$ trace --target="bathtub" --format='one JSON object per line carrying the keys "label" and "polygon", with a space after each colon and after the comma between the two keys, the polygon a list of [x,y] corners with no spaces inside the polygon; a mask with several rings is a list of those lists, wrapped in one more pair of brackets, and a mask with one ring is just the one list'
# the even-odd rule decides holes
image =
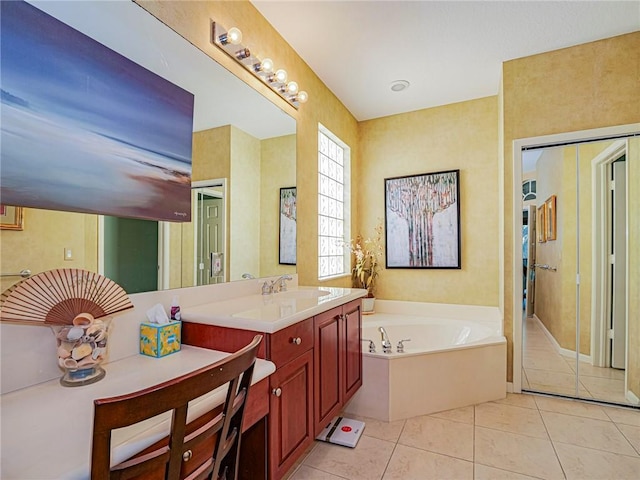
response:
{"label": "bathtub", "polygon": [[[393,421],[500,399],[506,397],[506,341],[502,329],[502,319],[497,307],[469,306],[376,300],[376,314],[363,316],[362,330],[363,370],[363,385],[346,407],[345,414],[352,414],[387,421]],[[393,348],[392,353],[382,353],[380,326],[384,327]],[[397,353],[397,343],[405,338],[404,353]],[[375,341],[376,353],[369,353],[369,342],[364,339]]]}

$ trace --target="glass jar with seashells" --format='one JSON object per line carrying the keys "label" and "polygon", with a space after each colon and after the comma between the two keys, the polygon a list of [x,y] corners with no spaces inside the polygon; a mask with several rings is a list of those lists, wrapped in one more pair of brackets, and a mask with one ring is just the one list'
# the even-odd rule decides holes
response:
{"label": "glass jar with seashells", "polygon": [[108,333],[111,318],[96,319],[89,313],[84,312],[74,317],[72,325],[52,327],[57,338],[57,346],[58,364],[65,372],[60,381],[63,386],[78,386],[93,383],[104,377],[106,373],[100,364],[106,358]]}

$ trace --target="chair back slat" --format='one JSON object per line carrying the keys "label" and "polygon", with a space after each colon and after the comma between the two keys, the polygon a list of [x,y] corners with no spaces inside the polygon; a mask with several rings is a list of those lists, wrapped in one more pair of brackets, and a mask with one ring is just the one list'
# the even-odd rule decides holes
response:
{"label": "chair back slat", "polygon": [[[92,480],[130,478],[158,468],[165,471],[165,480],[179,479],[185,463],[183,454],[190,458],[192,450],[207,441],[213,444],[211,455],[186,478],[218,478],[222,462],[231,474],[228,480],[236,477],[242,421],[247,396],[252,378],[257,352],[262,336],[257,334],[250,344],[220,361],[182,376],[130,394],[95,400],[91,474]],[[153,451],[111,467],[111,430],[130,426],[166,412],[172,412],[171,427],[168,444]],[[187,435],[188,402],[227,384],[226,400],[222,407],[222,412],[203,426]]]}

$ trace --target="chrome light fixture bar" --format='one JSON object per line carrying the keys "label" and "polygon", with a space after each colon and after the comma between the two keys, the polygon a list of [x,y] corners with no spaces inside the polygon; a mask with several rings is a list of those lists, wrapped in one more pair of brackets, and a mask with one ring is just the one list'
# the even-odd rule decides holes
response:
{"label": "chrome light fixture bar", "polygon": [[288,80],[287,72],[283,69],[275,69],[273,61],[269,58],[260,59],[242,44],[242,33],[236,26],[227,30],[217,22],[211,21],[211,41],[228,55],[252,73],[293,106],[297,108],[308,100],[308,94],[304,91],[300,91],[297,82]]}

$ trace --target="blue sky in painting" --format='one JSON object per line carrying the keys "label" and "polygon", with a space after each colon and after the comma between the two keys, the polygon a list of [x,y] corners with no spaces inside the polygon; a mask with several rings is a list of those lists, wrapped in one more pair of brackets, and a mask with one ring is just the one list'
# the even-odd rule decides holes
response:
{"label": "blue sky in painting", "polygon": [[41,208],[111,214],[116,216],[188,221],[190,217],[190,184],[194,96],[186,91],[24,2],[0,1],[0,22],[2,67],[0,71],[1,101],[1,174],[0,193],[3,203]]}
{"label": "blue sky in painting", "polygon": [[183,162],[191,162],[193,96],[189,93],[33,7],[23,2],[2,2],[2,90],[24,101],[34,110],[72,119],[88,130],[150,150]]}

